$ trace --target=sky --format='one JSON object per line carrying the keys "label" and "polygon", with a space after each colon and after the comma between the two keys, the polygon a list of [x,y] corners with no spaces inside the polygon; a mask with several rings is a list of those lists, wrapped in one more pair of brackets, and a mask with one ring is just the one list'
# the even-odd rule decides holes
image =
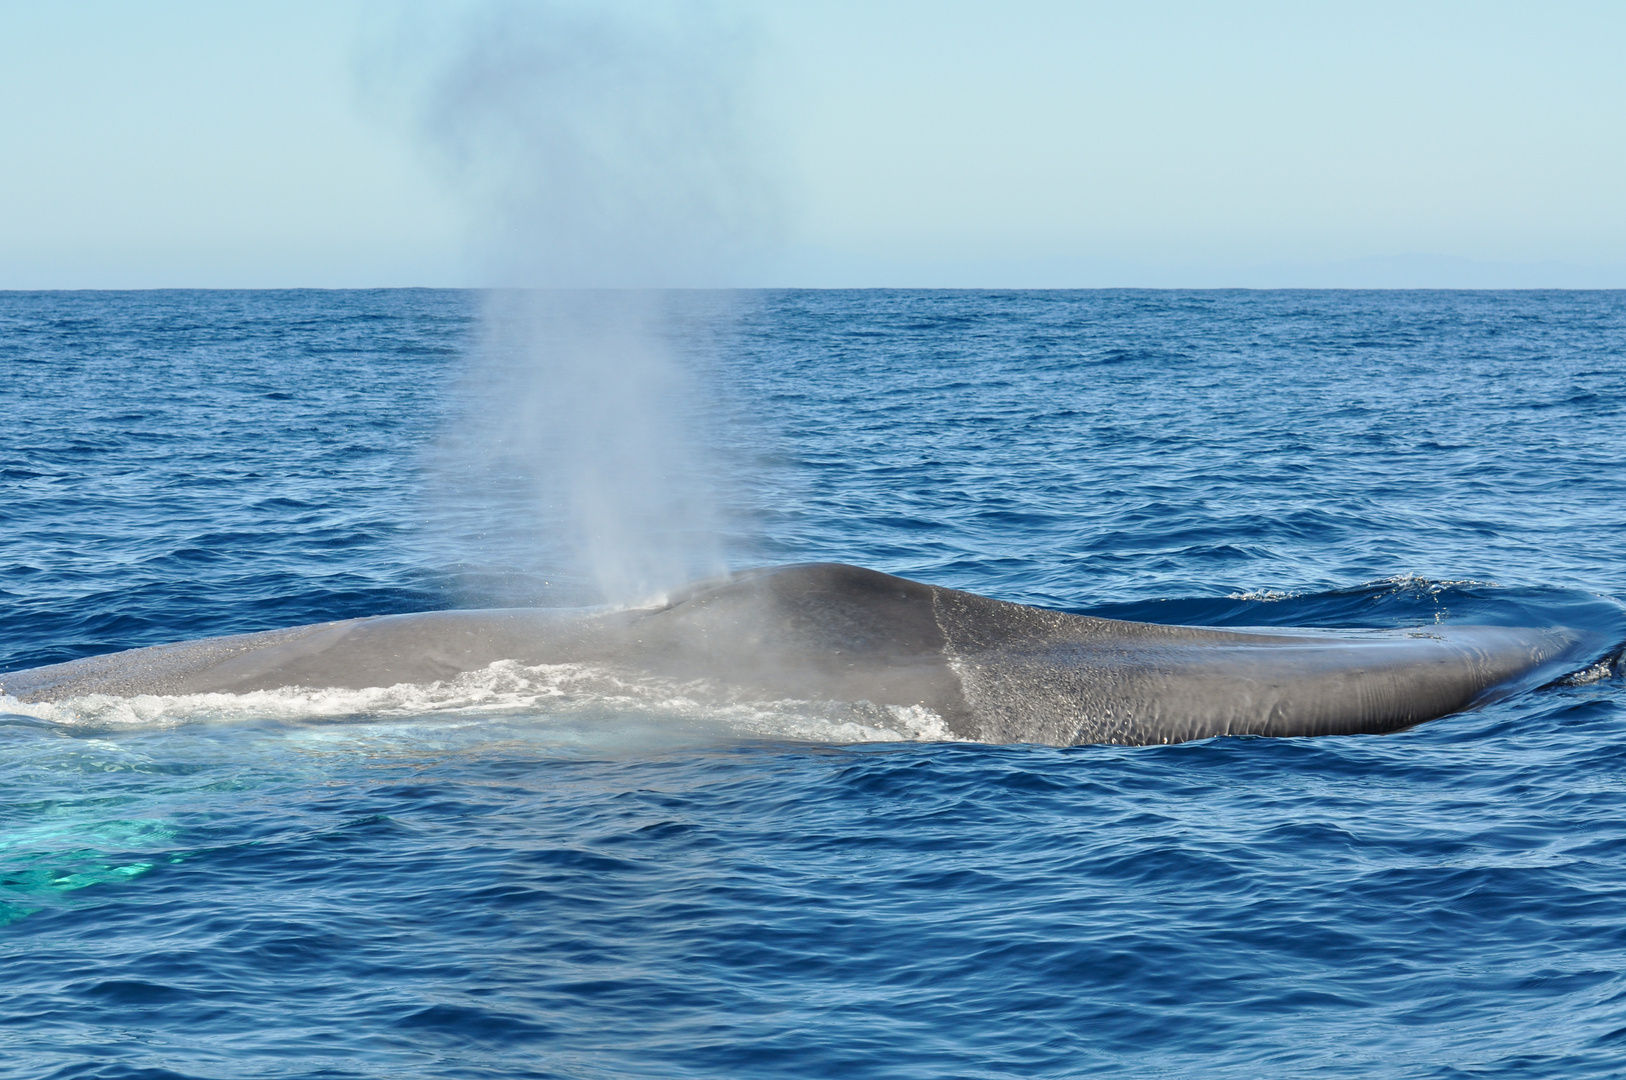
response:
{"label": "sky", "polygon": [[824,287],[1626,287],[1626,3],[1544,3],[1122,3],[700,0],[383,3],[373,0],[221,4],[167,0],[12,0],[0,7],[0,288],[333,287],[631,284]]}

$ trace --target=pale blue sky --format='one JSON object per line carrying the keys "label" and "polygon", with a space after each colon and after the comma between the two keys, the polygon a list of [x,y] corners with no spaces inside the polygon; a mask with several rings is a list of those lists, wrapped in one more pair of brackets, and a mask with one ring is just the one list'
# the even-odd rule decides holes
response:
{"label": "pale blue sky", "polygon": [[[618,28],[633,44],[605,45],[568,5],[281,0],[278,4],[13,0],[0,7],[0,288],[470,285],[537,276],[527,258],[561,239],[611,252],[616,267],[652,234],[669,254],[639,272],[685,284],[852,286],[1626,286],[1626,4],[1610,3],[789,3],[621,4]],[[562,87],[512,76],[478,106],[432,111],[452,69],[468,74],[495,53],[468,45],[472,17],[524,64],[562,24],[584,95],[626,81],[613,64],[648,74],[628,130],[650,129],[649,94],[663,95],[660,130],[727,146],[700,161],[618,145],[539,194],[525,183],[536,153],[515,151],[504,124],[521,123],[532,139]],[[660,191],[704,185],[718,203],[750,202],[754,211],[719,225],[739,242],[693,257],[710,223],[693,196],[655,195],[666,173],[683,174]],[[696,70],[645,61],[663,46],[699,58]],[[605,115],[578,101],[557,105],[591,125]],[[739,107],[727,124],[713,116],[722,91]],[[617,200],[642,207],[605,225]],[[463,123],[484,132],[480,142],[461,140]],[[705,32],[681,29],[692,13]]]}

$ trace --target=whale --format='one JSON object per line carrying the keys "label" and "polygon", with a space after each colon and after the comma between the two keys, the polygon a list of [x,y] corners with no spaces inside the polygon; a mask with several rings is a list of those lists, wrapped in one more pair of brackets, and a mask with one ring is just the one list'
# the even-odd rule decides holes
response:
{"label": "whale", "polygon": [[1226,736],[1324,736],[1395,732],[1548,683],[1593,662],[1607,642],[1576,628],[1432,625],[1406,630],[1224,629],[1124,621],[1030,607],[837,563],[810,563],[745,571],[685,587],[648,606],[621,610],[491,609],[376,616],[128,650],[0,675],[0,693],[25,703],[60,702],[90,696],[237,694],[285,688],[359,689],[445,680],[507,660],[527,665],[591,664],[635,678],[682,680],[688,692],[723,700],[854,702],[931,710],[954,738],[990,743],[1147,745]]}

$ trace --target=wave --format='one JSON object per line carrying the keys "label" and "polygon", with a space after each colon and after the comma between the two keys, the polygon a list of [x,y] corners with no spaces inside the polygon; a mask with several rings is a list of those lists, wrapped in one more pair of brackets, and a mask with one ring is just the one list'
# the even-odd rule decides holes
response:
{"label": "wave", "polygon": [[1081,614],[1129,620],[1218,627],[1317,627],[1331,629],[1405,629],[1441,624],[1511,626],[1561,625],[1592,631],[1626,645],[1626,604],[1609,596],[1573,589],[1549,587],[1512,587],[1477,579],[1437,579],[1404,573],[1348,587],[1317,591],[1267,587],[1236,589],[1224,594],[1114,603],[1071,609]]}

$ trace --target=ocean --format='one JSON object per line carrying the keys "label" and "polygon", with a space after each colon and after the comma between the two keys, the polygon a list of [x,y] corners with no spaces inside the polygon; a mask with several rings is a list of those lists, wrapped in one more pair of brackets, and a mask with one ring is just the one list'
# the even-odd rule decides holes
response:
{"label": "ocean", "polygon": [[[1570,1077],[1626,1075],[1626,679],[1618,647],[1558,683],[1392,735],[1061,748],[948,742],[938,730],[792,707],[742,710],[491,677],[458,686],[35,705],[0,699],[0,1076],[40,1078],[1201,1077]],[[1214,626],[1410,627],[1462,622],[1626,624],[1626,292],[790,291],[662,295],[658,333],[690,389],[669,408],[710,477],[708,551],[729,568],[831,559],[1058,611]],[[580,605],[591,590],[543,502],[549,462],[489,462],[468,451],[496,397],[481,373],[486,296],[460,290],[0,293],[0,673],[138,646],[366,615],[507,604]]]}

